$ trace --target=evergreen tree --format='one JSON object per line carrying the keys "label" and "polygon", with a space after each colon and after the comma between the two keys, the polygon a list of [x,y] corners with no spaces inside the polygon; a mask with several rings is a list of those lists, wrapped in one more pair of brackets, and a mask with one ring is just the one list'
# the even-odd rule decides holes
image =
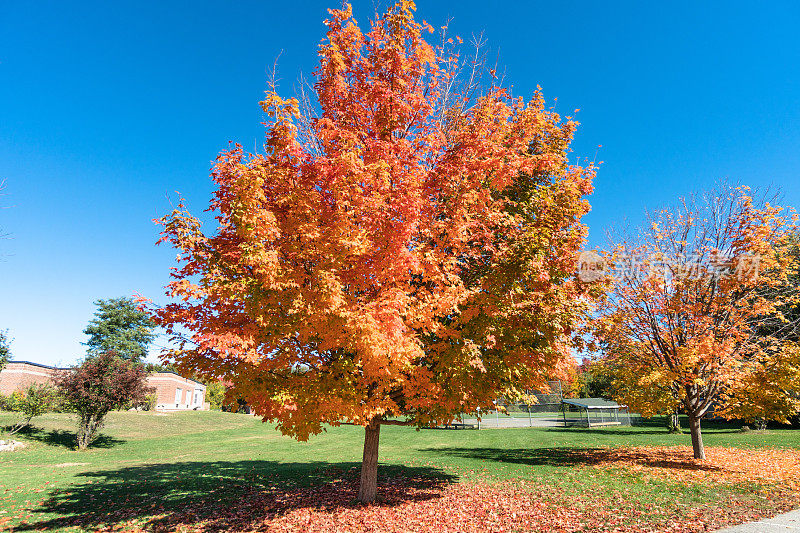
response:
{"label": "evergreen tree", "polygon": [[154,331],[155,325],[146,313],[139,310],[131,298],[117,298],[105,300],[98,300],[94,302],[98,309],[95,313],[95,317],[83,332],[91,338],[84,344],[89,347],[88,354],[92,356],[108,351],[112,351],[125,360],[140,361],[146,357],[148,347],[155,337]]}

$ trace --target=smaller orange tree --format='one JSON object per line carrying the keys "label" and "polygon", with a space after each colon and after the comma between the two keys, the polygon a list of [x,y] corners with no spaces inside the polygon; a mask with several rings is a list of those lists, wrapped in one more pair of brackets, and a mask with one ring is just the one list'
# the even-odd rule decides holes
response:
{"label": "smaller orange tree", "polygon": [[780,310],[795,307],[800,301],[800,290],[790,282],[793,275],[791,259],[784,251],[796,229],[796,215],[783,208],[765,202],[756,204],[746,188],[723,187],[717,195],[682,200],[678,208],[660,211],[650,216],[650,227],[631,242],[618,245],[608,258],[616,276],[600,306],[599,337],[615,374],[613,387],[618,400],[647,416],[681,410],[688,415],[695,459],[705,458],[700,421],[712,408],[715,415],[727,417],[759,417],[785,421],[800,405],[790,392],[798,388],[797,346],[785,338],[795,328]]}

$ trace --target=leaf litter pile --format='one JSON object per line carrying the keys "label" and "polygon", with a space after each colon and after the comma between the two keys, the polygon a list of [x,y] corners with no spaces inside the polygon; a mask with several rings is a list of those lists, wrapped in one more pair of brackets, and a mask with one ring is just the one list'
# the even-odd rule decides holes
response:
{"label": "leaf litter pile", "polygon": [[[706,461],[695,461],[689,447],[641,447],[633,448],[559,449],[574,465],[575,482],[569,491],[528,479],[515,479],[498,482],[475,482],[449,483],[439,480],[406,476],[380,480],[380,502],[366,507],[357,503],[357,471],[333,482],[306,488],[248,490],[232,504],[201,496],[177,508],[160,512],[158,507],[133,505],[104,507],[46,522],[26,522],[14,530],[69,528],[114,531],[171,531],[390,532],[428,531],[443,532],[551,532],[606,531],[611,532],[712,531],[723,526],[761,519],[800,506],[800,454],[797,450],[708,448]],[[701,488],[718,497],[672,498],[657,493],[663,486],[691,494]],[[632,489],[646,484],[654,499],[648,501]],[[623,476],[624,482],[606,487],[600,480]]]}

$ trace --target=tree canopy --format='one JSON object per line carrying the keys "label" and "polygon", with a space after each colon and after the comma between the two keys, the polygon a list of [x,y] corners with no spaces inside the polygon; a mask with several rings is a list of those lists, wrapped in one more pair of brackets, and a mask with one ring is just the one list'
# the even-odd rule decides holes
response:
{"label": "tree canopy", "polygon": [[313,105],[303,98],[282,98],[272,89],[261,104],[269,119],[263,153],[247,154],[239,145],[219,155],[212,174],[217,187],[211,206],[217,225],[209,235],[183,205],[162,220],[162,240],[180,250],[179,265],[167,290],[173,303],[153,310],[155,320],[174,335],[176,365],[208,380],[218,378],[230,384],[230,396],[242,398],[263,418],[276,421],[280,430],[301,439],[344,421],[364,425],[366,430],[361,500],[372,501],[375,491],[363,488],[372,480],[377,459],[377,433],[381,424],[433,425],[451,421],[457,414],[489,408],[497,397],[544,386],[547,379],[574,364],[570,351],[572,335],[586,308],[586,287],[575,278],[575,258],[587,231],[579,220],[588,210],[594,169],[570,165],[567,151],[577,124],[546,108],[540,92],[525,102],[497,84],[492,71],[483,87],[473,77],[460,82],[465,63],[447,45],[432,47],[422,37],[433,28],[413,20],[414,3],[402,0],[362,32],[349,7],[329,12],[327,40],[320,46]]}
{"label": "tree canopy", "polygon": [[800,406],[789,392],[797,391],[800,369],[797,346],[789,336],[796,326],[780,309],[795,308],[800,302],[800,290],[790,282],[794,274],[791,255],[785,252],[796,229],[797,216],[789,210],[766,202],[755,202],[747,188],[722,187],[719,193],[685,199],[677,207],[653,213],[649,225],[630,241],[618,245],[609,259],[618,275],[601,307],[600,334],[616,375],[614,389],[618,399],[647,416],[660,412],[673,414],[679,407],[688,415],[696,459],[704,457],[700,421],[713,407],[715,415],[738,417],[764,416],[785,422]]}
{"label": "tree canopy", "polygon": [[113,352],[109,351],[97,354],[76,367],[62,371],[56,376],[55,383],[79,416],[79,427],[77,442],[79,448],[85,449],[96,439],[108,413],[130,403],[145,402],[152,389],[147,386],[146,373],[142,365],[122,358]]}
{"label": "tree canopy", "polygon": [[84,344],[88,346],[88,354],[93,355],[113,350],[120,358],[140,361],[146,358],[148,348],[155,337],[154,329],[156,325],[147,313],[139,309],[131,298],[124,298],[102,299],[93,302],[97,307],[94,317],[83,332],[90,337],[88,341]]}

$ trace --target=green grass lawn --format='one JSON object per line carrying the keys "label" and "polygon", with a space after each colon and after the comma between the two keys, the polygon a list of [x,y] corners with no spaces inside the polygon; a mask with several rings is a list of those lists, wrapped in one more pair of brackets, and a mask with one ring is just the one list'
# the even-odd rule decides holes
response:
{"label": "green grass lawn", "polygon": [[[279,434],[272,426],[250,416],[216,412],[190,412],[167,414],[118,412],[110,414],[101,439],[87,451],[74,450],[75,416],[67,414],[49,414],[34,420],[36,430],[18,437],[29,445],[25,449],[0,454],[0,504],[16,530],[68,528],[72,524],[90,530],[139,517],[143,522],[190,507],[197,508],[198,520],[240,502],[245,495],[261,490],[278,491],[338,482],[355,476],[360,462],[363,430],[353,426],[336,427],[302,444]],[[594,491],[621,491],[645,505],[721,504],[732,498],[757,498],[757,486],[688,486],[611,470],[594,470],[590,476],[570,450],[614,446],[690,445],[689,435],[669,435],[658,423],[633,427],[460,430],[418,430],[387,425],[381,429],[380,478],[407,476],[438,479],[444,482],[526,480],[551,488],[558,497]],[[800,449],[800,430],[779,429],[741,434],[736,426],[706,423],[705,445],[747,448],[772,447]],[[0,413],[0,426],[7,426],[17,418],[13,413]]]}

